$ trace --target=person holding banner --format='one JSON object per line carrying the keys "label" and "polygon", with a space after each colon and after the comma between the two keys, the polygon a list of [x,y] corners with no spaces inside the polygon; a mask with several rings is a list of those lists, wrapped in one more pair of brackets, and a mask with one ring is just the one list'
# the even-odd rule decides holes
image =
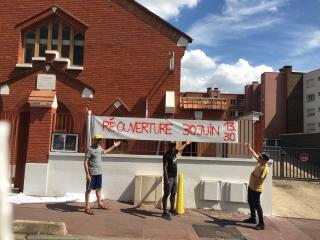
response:
{"label": "person holding banner", "polygon": [[164,194],[162,199],[163,207],[163,211],[162,218],[169,220],[171,220],[170,214],[167,211],[167,200],[170,194],[170,202],[171,206],[170,211],[171,214],[176,215],[177,213],[174,206],[175,202],[175,198],[177,191],[177,156],[176,156],[178,152],[182,152],[185,148],[185,147],[191,143],[192,142],[188,141],[186,143],[181,146],[182,147],[177,148],[175,142],[170,142],[168,150],[167,150],[163,156],[163,168],[164,190]]}
{"label": "person holding banner", "polygon": [[257,210],[259,221],[258,225],[256,225],[255,230],[264,230],[265,226],[263,218],[263,211],[260,202],[260,196],[263,191],[264,187],[264,182],[268,175],[269,171],[268,167],[267,162],[270,158],[268,154],[263,152],[264,153],[257,154],[252,148],[248,143],[249,150],[252,155],[258,162],[258,163],[254,170],[251,174],[250,177],[248,191],[248,202],[250,207],[251,217],[243,221],[246,223],[252,223],[256,224],[256,212]]}
{"label": "person holding banner", "polygon": [[84,163],[84,167],[86,175],[86,180],[87,180],[86,184],[85,201],[86,201],[85,212],[90,215],[94,215],[93,211],[90,209],[90,205],[89,200],[91,190],[95,190],[99,209],[107,209],[103,202],[101,198],[102,178],[102,157],[101,159],[102,154],[105,154],[110,152],[120,145],[121,141],[114,142],[113,146],[106,150],[101,147],[101,143],[102,137],[100,134],[95,134],[93,145],[89,147],[86,153]]}

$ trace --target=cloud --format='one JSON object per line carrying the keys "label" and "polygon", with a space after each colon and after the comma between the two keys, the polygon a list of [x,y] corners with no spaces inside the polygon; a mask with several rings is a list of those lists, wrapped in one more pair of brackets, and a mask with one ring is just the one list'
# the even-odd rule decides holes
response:
{"label": "cloud", "polygon": [[271,67],[264,65],[253,66],[246,60],[240,58],[235,64],[217,63],[212,57],[207,56],[202,50],[198,49],[196,50],[186,51],[184,58],[182,60],[182,74],[181,91],[206,91],[206,87],[219,87],[223,92],[242,93],[245,85],[254,81],[260,81],[260,77],[262,73],[274,71]]}
{"label": "cloud", "polygon": [[179,16],[181,9],[186,8],[184,7],[191,8],[195,8],[200,1],[201,0],[137,0],[137,3],[138,2],[156,14],[163,18],[168,20],[170,18]]}
{"label": "cloud", "polygon": [[289,45],[293,50],[291,55],[296,56],[312,52],[313,51],[320,48],[320,30],[318,29],[314,29],[308,28],[308,30],[304,29],[303,31],[299,31],[292,34],[291,39],[291,40],[288,45]]}
{"label": "cloud", "polygon": [[262,0],[226,0],[221,14],[210,14],[201,19],[197,20],[191,27],[187,33],[194,38],[194,43],[197,45],[216,46],[226,39],[236,39],[248,36],[272,26],[282,20],[281,16],[278,14],[279,10],[288,0],[272,0],[268,1]]}

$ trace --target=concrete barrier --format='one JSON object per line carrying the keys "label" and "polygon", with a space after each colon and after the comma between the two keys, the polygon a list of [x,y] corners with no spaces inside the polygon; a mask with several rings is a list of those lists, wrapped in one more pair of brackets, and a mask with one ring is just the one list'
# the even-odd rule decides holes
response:
{"label": "concrete barrier", "polygon": [[16,220],[14,221],[13,222],[13,232],[16,234],[35,235],[33,234],[42,235],[40,234],[49,235],[65,235],[67,234],[67,230],[66,226],[64,222],[44,222],[40,221],[22,220]]}

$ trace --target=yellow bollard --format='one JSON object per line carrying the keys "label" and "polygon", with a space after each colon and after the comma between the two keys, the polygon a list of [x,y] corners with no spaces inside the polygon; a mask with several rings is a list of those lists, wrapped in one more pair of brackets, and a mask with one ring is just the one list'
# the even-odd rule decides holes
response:
{"label": "yellow bollard", "polygon": [[181,215],[185,213],[184,204],[184,180],[183,175],[181,172],[178,177],[178,187],[177,204],[177,212],[180,216]]}

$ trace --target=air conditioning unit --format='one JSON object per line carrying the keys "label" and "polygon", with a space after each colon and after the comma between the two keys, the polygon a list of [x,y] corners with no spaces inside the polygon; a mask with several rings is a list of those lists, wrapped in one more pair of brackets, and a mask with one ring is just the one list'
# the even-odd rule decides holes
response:
{"label": "air conditioning unit", "polygon": [[166,91],[165,104],[165,113],[169,113],[171,114],[175,112],[175,92],[173,91]]}
{"label": "air conditioning unit", "polygon": [[162,176],[138,175],[140,176],[135,176],[135,185],[134,202],[135,206],[139,207],[142,206],[153,206],[157,208],[161,208],[162,190]]}

